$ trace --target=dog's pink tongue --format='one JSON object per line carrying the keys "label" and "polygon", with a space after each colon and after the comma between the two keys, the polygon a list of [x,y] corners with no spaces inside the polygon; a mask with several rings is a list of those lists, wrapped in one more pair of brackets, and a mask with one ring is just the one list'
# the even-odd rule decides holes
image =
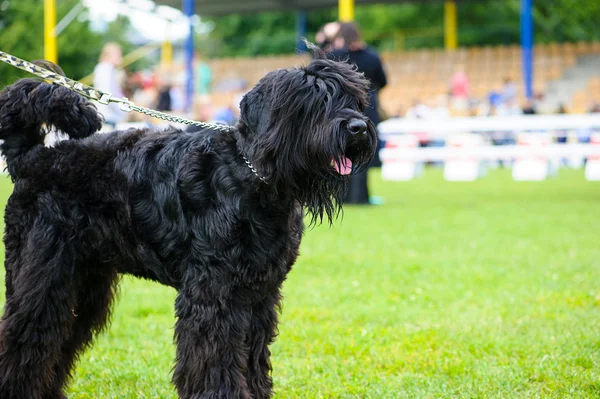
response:
{"label": "dog's pink tongue", "polygon": [[334,162],[334,167],[337,172],[341,175],[349,175],[352,171],[352,162],[349,158],[345,157],[343,157]]}

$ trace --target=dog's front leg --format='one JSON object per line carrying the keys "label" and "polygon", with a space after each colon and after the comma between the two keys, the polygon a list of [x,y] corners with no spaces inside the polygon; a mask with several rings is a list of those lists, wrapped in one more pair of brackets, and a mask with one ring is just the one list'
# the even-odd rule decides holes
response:
{"label": "dog's front leg", "polygon": [[254,306],[252,314],[253,319],[249,330],[248,339],[248,346],[250,350],[249,356],[248,379],[248,384],[254,399],[267,399],[271,397],[272,393],[272,379],[270,375],[272,369],[270,359],[270,351],[269,346],[273,341],[277,334],[277,320],[280,301],[280,295],[279,290],[269,295],[262,301]]}
{"label": "dog's front leg", "polygon": [[248,355],[245,339],[250,322],[250,309],[244,309],[240,301],[224,293],[228,291],[214,281],[203,283],[201,278],[194,281],[185,283],[176,299],[176,314],[178,318],[175,329],[175,336],[177,343],[177,357],[173,380],[181,399],[248,399],[252,398],[248,389],[246,378]]}

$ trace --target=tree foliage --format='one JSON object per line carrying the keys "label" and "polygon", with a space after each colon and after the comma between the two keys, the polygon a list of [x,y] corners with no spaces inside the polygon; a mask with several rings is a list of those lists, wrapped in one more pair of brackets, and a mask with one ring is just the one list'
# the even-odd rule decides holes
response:
{"label": "tree foliage", "polygon": [[[356,6],[355,16],[366,41],[380,50],[396,50],[426,47],[430,48],[443,47],[444,1],[416,2],[412,3]],[[200,46],[210,56],[245,56],[287,53],[293,52],[297,44],[295,12],[267,12],[253,15],[233,15],[211,19],[215,27],[213,31],[199,40]],[[463,46],[502,44],[515,44],[520,42],[520,0],[484,0],[458,2],[459,43]],[[595,40],[600,40],[600,25],[597,21],[600,11],[600,0],[545,0],[534,2],[534,28],[536,42]],[[312,41],[319,27],[337,18],[337,9],[313,10],[308,15],[307,37]]]}
{"label": "tree foliage", "polygon": [[[129,22],[127,18],[119,18],[108,26],[107,32],[103,34],[93,31],[84,11],[81,15],[68,25],[60,34],[57,39],[58,55],[58,63],[69,77],[79,79],[93,72],[94,67],[98,60],[103,44],[108,41],[117,41],[127,49],[131,48],[125,36]],[[0,0],[0,50],[27,60],[40,59],[44,57],[44,15],[43,2],[39,0]],[[0,89],[18,79],[29,75],[27,73],[2,63],[0,67]],[[57,21],[61,20],[79,1],[75,0],[59,0],[57,4]]]}

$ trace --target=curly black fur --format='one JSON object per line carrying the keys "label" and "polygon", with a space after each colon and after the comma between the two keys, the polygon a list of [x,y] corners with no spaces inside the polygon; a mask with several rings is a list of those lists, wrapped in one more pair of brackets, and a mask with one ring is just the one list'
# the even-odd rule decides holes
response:
{"label": "curly black fur", "polygon": [[[94,335],[106,327],[120,274],[130,274],[171,286],[177,290],[175,338],[177,346],[173,381],[181,398],[269,398],[272,392],[269,344],[275,339],[281,286],[296,259],[303,230],[303,207],[311,213],[314,222],[336,217],[348,176],[339,175],[331,164],[345,156],[351,159],[356,169],[366,166],[374,153],[376,133],[363,114],[367,99],[368,82],[349,65],[328,60],[320,53],[307,67],[275,71],[265,76],[241,103],[241,120],[235,132],[225,133],[206,130],[200,132],[131,130],[93,136],[102,121],[92,105],[69,89],[30,79],[20,80],[0,94],[0,146],[15,186],[5,210],[6,302],[0,326],[0,399],[64,399],[63,390],[78,357],[92,342]],[[51,148],[43,147],[44,135],[52,126],[71,137]],[[359,120],[368,124],[365,132],[349,131],[348,123]],[[263,183],[245,164],[244,155],[268,181]]]}

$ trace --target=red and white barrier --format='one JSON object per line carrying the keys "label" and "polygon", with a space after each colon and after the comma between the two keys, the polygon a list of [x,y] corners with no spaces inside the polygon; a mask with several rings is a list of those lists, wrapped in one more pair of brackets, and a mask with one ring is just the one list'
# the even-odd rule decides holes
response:
{"label": "red and white barrier", "polygon": [[[592,156],[588,157],[585,169],[585,176],[587,180],[592,181],[600,181],[600,155],[595,155],[597,156]],[[600,148],[600,133],[595,133],[590,136],[590,145]]]}
{"label": "red and white barrier", "polygon": [[[444,164],[444,179],[448,181],[474,181],[483,174],[483,162],[477,156],[456,156],[458,157],[448,159]],[[484,140],[481,135],[471,134],[458,134],[448,137],[445,144],[450,148],[469,148],[476,151],[484,145]]]}
{"label": "red and white barrier", "polygon": [[[512,171],[513,179],[519,181],[538,181],[545,180],[550,174],[554,174],[553,160],[549,156],[534,154],[518,157],[514,162]],[[552,138],[549,134],[543,133],[523,133],[517,136],[517,145],[525,147],[549,147],[552,143]]]}

